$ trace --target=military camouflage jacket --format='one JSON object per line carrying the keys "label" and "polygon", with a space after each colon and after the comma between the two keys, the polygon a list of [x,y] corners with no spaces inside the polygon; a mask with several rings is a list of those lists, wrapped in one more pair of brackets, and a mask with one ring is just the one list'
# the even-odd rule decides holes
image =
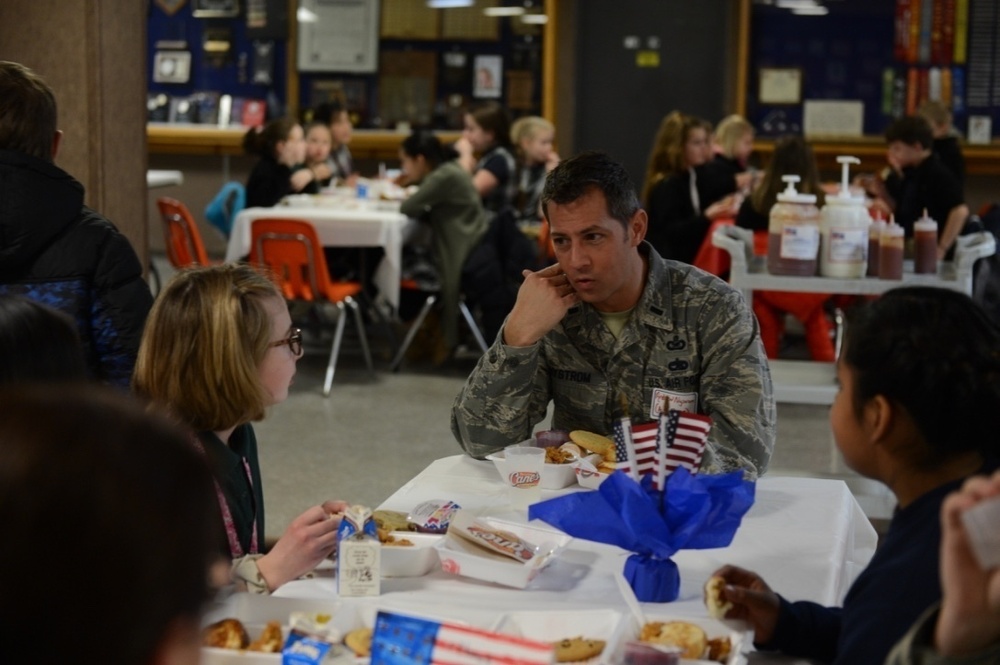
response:
{"label": "military camouflage jacket", "polygon": [[545,417],[550,400],[554,402],[553,429],[581,429],[610,435],[614,419],[621,416],[620,396],[624,394],[633,425],[653,420],[667,407],[710,415],[714,422],[702,464],[702,471],[714,473],[743,468],[753,477],[766,471],[775,440],[775,411],[770,374],[755,318],[741,294],[716,277],[685,264],[664,260],[645,242],[640,249],[650,257],[645,291],[617,340],[593,307],[584,303],[571,309],[558,326],[531,347],[504,346],[501,334],[476,367],[453,404],[452,431],[468,454],[479,458],[531,436],[534,426]]}

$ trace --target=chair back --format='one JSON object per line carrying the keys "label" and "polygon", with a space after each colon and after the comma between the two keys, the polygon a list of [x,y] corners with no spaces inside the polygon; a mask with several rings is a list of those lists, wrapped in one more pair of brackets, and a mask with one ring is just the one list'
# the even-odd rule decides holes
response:
{"label": "chair back", "polygon": [[157,205],[162,219],[167,255],[172,265],[179,269],[191,266],[203,266],[210,264],[198,229],[189,211],[184,204],[175,199],[167,197],[157,198]]}
{"label": "chair back", "polygon": [[225,238],[229,238],[234,220],[237,214],[245,208],[246,202],[245,186],[241,183],[234,180],[225,184],[205,208],[205,216],[209,223],[219,230]]}
{"label": "chair back", "polygon": [[285,299],[311,301],[324,298],[331,291],[326,263],[322,245],[312,224],[304,220],[286,219],[258,219],[251,223],[251,244],[250,263],[266,266],[275,275]]}

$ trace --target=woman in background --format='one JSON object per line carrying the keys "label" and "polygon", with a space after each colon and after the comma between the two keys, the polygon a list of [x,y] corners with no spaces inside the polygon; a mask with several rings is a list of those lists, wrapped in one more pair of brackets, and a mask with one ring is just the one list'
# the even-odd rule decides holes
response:
{"label": "woman in background", "polygon": [[243,148],[247,154],[259,156],[259,160],[251,172],[246,185],[246,207],[274,207],[287,195],[304,192],[316,179],[316,174],[304,165],[305,155],[305,145],[302,127],[294,119],[283,118],[270,121],[262,128],[250,128],[243,138]]}
{"label": "woman in background", "polygon": [[706,172],[702,167],[707,163],[709,134],[703,121],[697,117],[674,111],[664,118],[657,134],[649,160],[642,196],[649,219],[646,238],[664,258],[690,263],[698,251],[713,220],[736,216],[735,198],[729,196],[717,201],[709,200],[711,193],[705,186]]}
{"label": "woman in background", "polygon": [[[459,163],[472,177],[473,184],[487,210],[498,212],[514,203],[517,188],[515,159],[512,154],[510,140],[510,120],[507,111],[497,103],[491,102],[472,109],[464,115],[464,129],[461,138],[454,144],[459,156]],[[475,155],[479,155],[478,162]]]}
{"label": "woman in background", "polygon": [[488,214],[484,210],[479,196],[467,171],[458,163],[456,151],[442,145],[437,137],[426,131],[418,131],[406,138],[400,148],[403,185],[417,184],[418,189],[401,204],[401,213],[428,224],[432,232],[432,254],[441,285],[442,323],[446,356],[457,344],[458,305],[461,289],[462,269],[468,257],[485,233],[488,225]]}
{"label": "woman in background", "polygon": [[225,539],[235,581],[255,593],[267,593],[313,569],[334,550],[340,515],[348,504],[332,500],[308,509],[293,521],[271,550],[265,553],[264,502],[253,421],[263,419],[267,408],[285,400],[302,350],[302,332],[292,326],[287,304],[271,280],[246,263],[183,270],[167,285],[154,303],[142,340],[133,381],[134,392],[172,415],[190,430],[193,444],[204,453],[214,474],[222,522],[217,527]]}
{"label": "woman in background", "polygon": [[560,162],[559,156],[553,149],[555,128],[548,120],[535,116],[526,116],[515,121],[511,128],[511,140],[517,151],[517,178],[518,188],[515,207],[519,221],[541,222],[540,198],[546,175]]}

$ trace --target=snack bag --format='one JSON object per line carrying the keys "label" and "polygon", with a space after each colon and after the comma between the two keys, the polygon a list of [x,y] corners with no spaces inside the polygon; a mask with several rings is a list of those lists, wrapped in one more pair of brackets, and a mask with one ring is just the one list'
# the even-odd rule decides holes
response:
{"label": "snack bag", "polygon": [[414,507],[407,516],[407,520],[416,526],[417,531],[429,533],[443,533],[447,531],[452,517],[461,507],[452,501],[444,500],[429,500],[421,503]]}

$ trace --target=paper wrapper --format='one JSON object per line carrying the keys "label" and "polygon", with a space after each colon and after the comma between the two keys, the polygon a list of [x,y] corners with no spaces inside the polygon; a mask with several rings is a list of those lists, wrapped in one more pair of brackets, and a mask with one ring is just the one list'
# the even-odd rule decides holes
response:
{"label": "paper wrapper", "polygon": [[580,492],[533,504],[529,509],[529,519],[539,519],[575,537],[614,545],[633,552],[626,562],[624,573],[638,599],[643,602],[670,602],[677,598],[680,586],[679,572],[671,557],[680,549],[702,549],[722,547],[729,545],[745,514],[754,503],[754,482],[744,480],[742,470],[722,475],[691,475],[685,468],[679,468],[668,478],[665,492],[652,489],[652,477],[646,476],[640,484],[621,472],[612,473],[595,492]]}

